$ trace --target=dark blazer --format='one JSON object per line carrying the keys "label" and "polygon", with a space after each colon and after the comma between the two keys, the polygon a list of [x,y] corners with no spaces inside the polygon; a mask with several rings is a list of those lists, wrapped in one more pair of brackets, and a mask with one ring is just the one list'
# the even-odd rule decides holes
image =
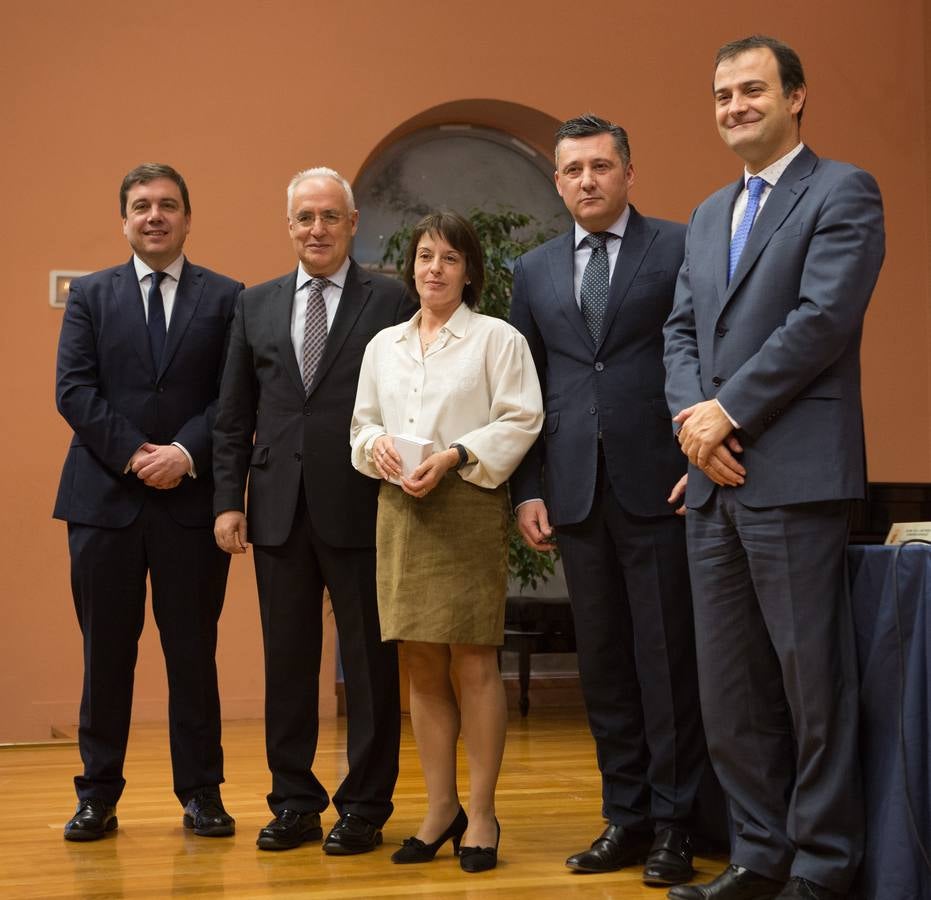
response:
{"label": "dark blazer", "polygon": [[252,543],[274,546],[282,544],[290,532],[302,478],[313,528],[334,547],[373,547],[379,482],[359,474],[350,464],[350,425],[362,355],[368,342],[380,330],[410,317],[416,308],[405,287],[395,279],[365,271],[354,262],[350,266],[335,317],[309,395],[305,392],[291,337],[291,313],[298,271],[243,291],[237,302],[214,437],[215,514],[229,510],[245,511],[244,494],[249,480],[248,535]]}
{"label": "dark blazer", "polygon": [[[730,285],[726,279],[732,210],[744,179],[715,193],[694,211],[689,226],[686,258],[679,277],[674,308],[666,327],[667,398],[673,413],[714,396],[738,424],[747,474],[745,484],[734,489],[743,505],[759,507],[862,497],[866,485],[859,354],[863,318],[884,257],[883,211],[878,186],[871,175],[851,165],[820,159],[806,147],[781,176],[754,224]],[[714,484],[700,471],[690,466],[686,504],[698,508],[710,497]]]}
{"label": "dark blazer", "polygon": [[574,231],[566,232],[520,258],[515,268],[511,321],[528,339],[544,393],[546,417],[542,434],[511,480],[512,503],[543,497],[551,523],[558,526],[583,521],[591,509],[595,489],[599,426],[609,478],[620,505],[630,513],[642,516],[672,515],[674,511],[665,499],[685,470],[685,461],[670,431],[670,417],[663,391],[662,325],[670,311],[676,275],[682,261],[685,229],[681,224],[642,216],[632,208],[611,281],[608,305],[598,347],[594,343],[575,298],[573,277]]}
{"label": "dark blazer", "polygon": [[[228,328],[242,284],[186,261],[182,269],[160,369],[156,373],[149,348],[145,312],[132,258],[129,263],[73,280],[64,317],[58,351],[56,398],[58,409],[74,431],[59,487],[53,516],[73,523],[112,528],[125,527],[134,521],[147,498],[163,504],[178,523],[185,526],[209,526],[212,521],[211,435]],[[179,441],[193,457],[197,478],[184,478],[176,488],[165,491],[147,487],[133,474],[124,472],[131,457],[144,442],[164,444]]]}

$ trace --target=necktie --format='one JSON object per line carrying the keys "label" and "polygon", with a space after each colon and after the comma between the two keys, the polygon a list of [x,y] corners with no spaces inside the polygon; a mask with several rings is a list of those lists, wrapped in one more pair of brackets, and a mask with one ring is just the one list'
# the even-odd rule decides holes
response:
{"label": "necktie", "polygon": [[329,282],[326,278],[313,277],[309,283],[310,288],[306,307],[302,355],[302,378],[305,389],[308,392],[325,347],[327,334],[327,318],[323,290]]}
{"label": "necktie", "polygon": [[759,202],[766,182],[758,176],[752,176],[747,183],[748,198],[746,208],[743,217],[736,230],[731,240],[729,255],[728,282],[732,278],[752,227],[759,206]]}
{"label": "necktie", "polygon": [[156,372],[160,369],[166,337],[166,320],[162,294],[160,287],[161,282],[166,276],[166,272],[152,272],[148,296],[148,326],[150,347]]}
{"label": "necktie", "polygon": [[609,278],[609,267],[606,243],[609,233],[599,232],[587,236],[584,240],[591,248],[591,255],[583,274],[580,291],[581,311],[594,341],[598,342],[608,300]]}

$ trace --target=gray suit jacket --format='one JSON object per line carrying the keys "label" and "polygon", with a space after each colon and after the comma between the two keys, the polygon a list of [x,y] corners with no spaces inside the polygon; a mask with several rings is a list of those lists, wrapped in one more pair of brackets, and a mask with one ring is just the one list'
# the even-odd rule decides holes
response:
{"label": "gray suit jacket", "polygon": [[355,471],[350,462],[350,426],[362,356],[369,341],[378,331],[411,317],[416,307],[402,283],[386,276],[368,272],[352,262],[322,358],[306,396],[289,329],[298,270],[242,292],[238,300],[220,392],[214,434],[215,514],[229,510],[243,511],[248,480],[248,535],[253,544],[276,546],[284,543],[290,532],[299,495],[303,488],[314,529],[326,542],[335,547],[374,547],[378,482]]}
{"label": "gray suit jacket", "polygon": [[[735,489],[745,506],[762,507],[863,496],[866,477],[860,385],[859,351],[863,320],[884,256],[883,212],[878,186],[871,175],[851,165],[821,159],[805,147],[780,178],[755,222],[730,284],[726,280],[732,211],[744,179],[713,194],[693,212],[687,235],[685,259],[678,280],[673,311],[665,326],[666,393],[672,413],[715,396],[737,424],[747,473],[745,484]],[[715,485],[700,471],[690,466],[686,505],[697,508],[707,501]]]}

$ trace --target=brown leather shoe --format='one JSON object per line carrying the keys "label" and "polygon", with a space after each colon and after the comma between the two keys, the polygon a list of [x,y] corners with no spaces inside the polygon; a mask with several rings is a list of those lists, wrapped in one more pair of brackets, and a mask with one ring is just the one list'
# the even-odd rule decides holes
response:
{"label": "brown leather shoe", "polygon": [[566,861],[566,866],[576,871],[586,873],[599,873],[615,871],[621,868],[642,863],[646,858],[651,845],[652,835],[645,832],[627,831],[621,826],[609,825],[598,839],[594,841],[589,849],[570,856]]}
{"label": "brown leather shoe", "polygon": [[649,852],[644,869],[643,878],[644,883],[650,886],[671,886],[689,881],[695,874],[692,864],[693,852],[691,837],[687,832],[674,828],[666,828],[657,833]]}

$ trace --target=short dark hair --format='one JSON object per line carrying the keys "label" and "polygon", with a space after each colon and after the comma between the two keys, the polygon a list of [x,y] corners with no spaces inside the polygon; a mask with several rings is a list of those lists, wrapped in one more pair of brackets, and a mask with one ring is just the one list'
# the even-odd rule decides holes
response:
{"label": "short dark hair", "polygon": [[626,167],[630,162],[630,149],[628,135],[623,127],[590,113],[586,113],[568,120],[561,125],[555,134],[555,159],[558,168],[558,150],[560,142],[565,139],[588,137],[606,133],[612,136],[616,151]]}
{"label": "short dark hair", "polygon": [[122,218],[126,219],[127,196],[130,189],[137,184],[144,184],[160,178],[168,178],[178,186],[183,202],[185,215],[190,215],[191,211],[188,189],[182,176],[173,168],[165,164],[151,163],[144,163],[134,168],[124,177],[120,189],[120,212]]}
{"label": "short dark hair", "polygon": [[[715,72],[721,63],[750,50],[764,48],[770,50],[776,59],[784,96],[787,97],[795,90],[806,85],[805,77],[801,61],[797,53],[785,43],[775,38],[759,34],[754,35],[730,42],[720,47],[715,56],[714,68]],[[805,103],[796,118],[800,124]]]}
{"label": "short dark hair", "polygon": [[403,282],[416,297],[414,269],[417,248],[422,237],[426,234],[441,238],[465,257],[467,284],[464,286],[462,300],[471,309],[475,309],[480,303],[485,276],[483,257],[480,240],[472,224],[464,217],[454,211],[440,211],[426,216],[414,226],[406,252],[403,273]]}

